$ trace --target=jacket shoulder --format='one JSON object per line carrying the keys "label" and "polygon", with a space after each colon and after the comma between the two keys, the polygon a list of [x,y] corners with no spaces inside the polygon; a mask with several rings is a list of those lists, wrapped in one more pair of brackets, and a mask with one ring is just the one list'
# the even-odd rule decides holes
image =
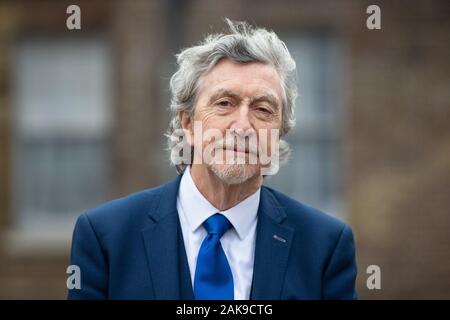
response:
{"label": "jacket shoulder", "polygon": [[279,203],[286,215],[286,223],[294,227],[295,229],[300,228],[314,232],[317,234],[326,234],[332,236],[338,236],[347,226],[344,222],[337,218],[318,209],[300,202],[281,192],[269,187],[263,186],[275,199]]}
{"label": "jacket shoulder", "polygon": [[93,227],[101,233],[106,233],[118,229],[122,229],[131,224],[140,224],[148,219],[148,213],[154,210],[158,205],[162,195],[170,182],[155,187],[139,191],[120,198],[114,199],[86,211],[84,215],[86,216]]}

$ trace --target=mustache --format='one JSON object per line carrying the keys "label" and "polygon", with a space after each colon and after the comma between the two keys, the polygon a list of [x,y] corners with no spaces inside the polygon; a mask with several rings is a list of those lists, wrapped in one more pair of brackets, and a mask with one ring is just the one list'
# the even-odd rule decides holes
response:
{"label": "mustache", "polygon": [[258,144],[256,143],[252,143],[252,141],[240,139],[229,139],[227,140],[223,139],[225,140],[220,140],[213,143],[214,149],[235,150],[233,151],[245,152],[251,154],[258,155],[259,151]]}

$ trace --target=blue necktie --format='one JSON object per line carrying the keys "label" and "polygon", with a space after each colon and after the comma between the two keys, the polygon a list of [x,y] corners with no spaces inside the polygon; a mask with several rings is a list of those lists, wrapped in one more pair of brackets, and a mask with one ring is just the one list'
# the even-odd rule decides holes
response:
{"label": "blue necktie", "polygon": [[199,251],[195,273],[194,286],[194,294],[196,300],[234,300],[234,294],[233,276],[227,259],[220,242],[220,238],[232,225],[224,215],[217,213],[207,219],[203,224],[208,233],[203,241]]}

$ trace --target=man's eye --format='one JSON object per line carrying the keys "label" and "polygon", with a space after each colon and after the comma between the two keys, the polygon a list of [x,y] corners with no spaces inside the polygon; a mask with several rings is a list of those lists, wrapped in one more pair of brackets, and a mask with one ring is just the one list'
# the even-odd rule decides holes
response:
{"label": "man's eye", "polygon": [[222,107],[228,107],[232,105],[233,104],[229,101],[227,100],[224,100],[217,102],[217,106],[218,105]]}
{"label": "man's eye", "polygon": [[270,114],[272,112],[268,109],[263,107],[259,107],[255,109],[257,110],[257,111]]}

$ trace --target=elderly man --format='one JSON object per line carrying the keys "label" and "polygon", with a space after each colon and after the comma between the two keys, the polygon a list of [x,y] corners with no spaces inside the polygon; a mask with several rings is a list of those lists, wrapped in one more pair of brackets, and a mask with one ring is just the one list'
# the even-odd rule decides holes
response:
{"label": "elderly man", "polygon": [[265,176],[276,173],[279,163],[285,160],[289,150],[282,138],[294,125],[295,81],[295,64],[283,42],[272,32],[227,20],[229,31],[225,34],[210,35],[200,44],[184,50],[177,56],[179,68],[170,81],[172,118],[167,135],[173,163],[180,175],[166,184],[106,203],[80,216],[74,230],[70,264],[80,266],[82,287],[69,290],[68,297],[74,299],[354,299],[356,271],[354,242],[351,230],[347,225],[317,210],[302,204],[277,191],[262,185]]}

